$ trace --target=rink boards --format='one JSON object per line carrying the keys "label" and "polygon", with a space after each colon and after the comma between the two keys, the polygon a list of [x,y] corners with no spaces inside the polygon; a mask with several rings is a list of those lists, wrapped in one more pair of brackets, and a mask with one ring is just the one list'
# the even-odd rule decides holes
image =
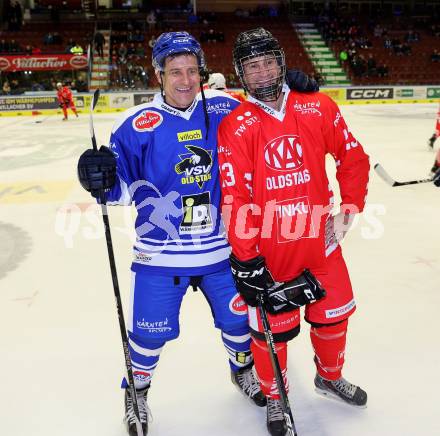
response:
{"label": "rink boards", "polygon": [[[440,85],[426,86],[381,86],[321,88],[321,92],[327,94],[340,105],[371,104],[431,103],[437,102],[440,98]],[[0,117],[11,116],[30,116],[62,114],[55,92],[19,96],[0,96]],[[159,92],[158,88],[141,92],[117,92],[101,93],[95,112],[100,113],[121,112],[135,105],[146,103],[152,100],[155,93]],[[91,93],[74,93],[74,100],[79,113],[89,112]],[[242,89],[235,89],[236,92],[243,93]]]}

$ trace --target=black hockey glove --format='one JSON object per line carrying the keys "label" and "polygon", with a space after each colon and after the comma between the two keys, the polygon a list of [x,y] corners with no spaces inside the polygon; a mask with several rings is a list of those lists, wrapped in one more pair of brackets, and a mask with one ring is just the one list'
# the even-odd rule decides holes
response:
{"label": "black hockey glove", "polygon": [[295,90],[299,92],[319,92],[319,86],[315,79],[311,78],[306,74],[301,71],[297,70],[288,70],[286,74],[286,82],[291,90]]}
{"label": "black hockey glove", "polygon": [[287,282],[277,282],[267,290],[267,296],[265,305],[267,312],[274,314],[295,309],[320,299],[326,295],[325,290],[321,287],[320,283],[309,270],[305,269],[302,274],[294,279]]}
{"label": "black hockey glove", "polygon": [[256,307],[258,303],[257,300],[257,294],[263,292],[274,283],[273,279],[265,265],[265,260],[261,255],[248,261],[241,261],[231,254],[230,259],[231,268],[236,287],[239,293],[247,304],[251,306]]}
{"label": "black hockey glove", "polygon": [[440,169],[439,167],[433,177],[433,182],[435,186],[440,187]]}
{"label": "black hockey glove", "polygon": [[101,190],[109,190],[115,184],[116,176],[116,159],[113,153],[105,146],[101,146],[99,150],[88,149],[80,156],[77,167],[79,180],[83,188],[92,194],[93,197],[98,198]]}

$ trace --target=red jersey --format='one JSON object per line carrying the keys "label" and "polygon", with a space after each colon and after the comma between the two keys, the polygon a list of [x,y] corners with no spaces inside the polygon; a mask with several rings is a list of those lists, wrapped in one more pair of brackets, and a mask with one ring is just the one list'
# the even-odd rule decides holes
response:
{"label": "red jersey", "polygon": [[60,103],[64,105],[65,101],[69,101],[69,102],[73,100],[72,92],[71,91],[68,87],[64,86],[59,90],[57,92],[57,96]]}
{"label": "red jersey", "polygon": [[280,112],[276,111],[251,97],[223,119],[219,127],[218,142],[218,154],[222,186],[222,211],[230,245],[235,255],[241,260],[248,260],[260,255],[265,257],[267,265],[276,281],[286,281],[300,274],[305,267],[317,273],[325,273],[325,221],[330,210],[333,196],[325,170],[325,156],[330,153],[336,161],[337,175],[342,201],[341,208],[359,212],[363,210],[367,191],[369,160],[362,147],[350,132],[336,104],[323,93],[297,93],[283,86],[284,98]]}

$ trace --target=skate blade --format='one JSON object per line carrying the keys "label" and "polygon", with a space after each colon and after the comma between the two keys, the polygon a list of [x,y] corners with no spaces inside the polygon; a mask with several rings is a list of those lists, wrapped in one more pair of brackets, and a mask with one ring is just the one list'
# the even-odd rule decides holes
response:
{"label": "skate blade", "polygon": [[348,402],[344,400],[337,395],[333,393],[326,390],[323,390],[317,387],[315,387],[315,392],[324,397],[333,400],[337,401],[337,402],[345,404],[358,409],[363,409],[367,408],[367,404],[363,405],[358,405],[351,403]]}

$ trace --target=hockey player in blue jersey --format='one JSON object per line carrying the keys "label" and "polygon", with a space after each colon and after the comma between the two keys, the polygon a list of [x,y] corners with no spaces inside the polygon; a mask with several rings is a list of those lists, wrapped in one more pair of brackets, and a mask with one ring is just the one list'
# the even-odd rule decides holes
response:
{"label": "hockey player in blue jersey", "polygon": [[[237,292],[231,274],[229,263],[230,250],[220,216],[220,188],[217,161],[217,128],[222,119],[240,103],[223,92],[201,88],[206,66],[203,52],[198,42],[186,32],[171,32],[160,35],[153,48],[153,65],[162,93],[156,94],[153,101],[127,110],[116,122],[112,131],[109,148],[103,147],[98,151],[88,150],[79,158],[78,173],[82,186],[96,196],[100,189],[105,189],[107,204],[135,205],[137,210],[136,227],[137,239],[133,249],[132,280],[128,325],[129,344],[138,403],[144,434],[148,431],[148,417],[147,394],[162,350],[166,342],[177,338],[179,334],[179,313],[182,300],[189,286],[200,289],[208,301],[212,311],[215,326],[221,330],[221,336],[228,355],[232,382],[258,406],[265,406],[266,402],[254,373],[246,306]],[[129,435],[137,436],[131,394],[125,383],[125,420]]]}

